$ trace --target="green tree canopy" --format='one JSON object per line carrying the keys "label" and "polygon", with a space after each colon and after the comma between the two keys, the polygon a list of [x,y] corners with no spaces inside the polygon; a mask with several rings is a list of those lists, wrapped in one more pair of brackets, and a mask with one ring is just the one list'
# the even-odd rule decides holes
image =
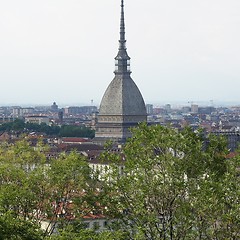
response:
{"label": "green tree canopy", "polygon": [[60,132],[60,136],[65,137],[84,137],[93,138],[95,136],[95,132],[89,128],[82,126],[63,125],[61,128]]}
{"label": "green tree canopy", "polygon": [[0,239],[3,240],[42,240],[43,238],[43,232],[38,228],[40,227],[30,221],[20,219],[13,216],[12,213],[6,213],[0,215]]}
{"label": "green tree canopy", "polygon": [[[148,126],[144,124],[133,130],[133,136],[126,144],[123,149],[123,157],[107,150],[101,158],[112,160],[111,170],[105,177],[103,190],[105,195],[106,215],[118,220],[119,227],[129,232],[132,239],[236,239],[240,238],[239,221],[239,198],[240,190],[238,169],[239,165],[239,158],[227,159],[224,139],[209,135],[208,144],[204,144],[205,140],[201,132],[195,132],[187,128],[181,131],[160,126]],[[121,167],[124,160],[124,169],[122,174]]]}
{"label": "green tree canopy", "polygon": [[54,125],[48,125],[45,123],[38,124],[36,123],[24,123],[24,121],[20,119],[16,119],[13,121],[8,123],[4,123],[0,125],[0,131],[6,131],[27,132],[39,132],[44,133],[47,135],[53,135],[63,137],[80,137],[93,138],[95,135],[95,131],[89,128],[84,126],[68,125],[59,126],[52,124]]}
{"label": "green tree canopy", "polygon": [[[75,152],[68,154],[61,154],[55,159],[46,159],[47,148],[40,142],[35,148],[31,147],[26,139],[20,141],[13,145],[4,143],[0,145],[0,236],[5,236],[1,239],[83,239],[176,239],[240,239],[240,218],[239,211],[240,207],[239,156],[228,159],[225,140],[215,136],[209,136],[206,142],[201,131],[195,132],[187,128],[181,131],[161,126],[148,126],[144,124],[133,130],[133,136],[123,147],[121,152],[113,152],[111,148],[107,148],[100,157],[105,161],[111,162],[105,173],[92,171],[84,157]],[[110,219],[109,229],[102,231],[86,230],[81,224],[81,220],[84,215],[94,211],[103,211],[106,217]],[[44,220],[50,224],[45,232],[40,231],[40,223]],[[49,236],[58,224],[59,234]],[[12,227],[16,225],[15,232]]]}
{"label": "green tree canopy", "polygon": [[[62,154],[56,159],[47,159],[46,154],[48,149],[41,142],[35,147],[30,146],[28,141],[26,139],[16,142],[14,145],[4,143],[0,147],[0,217],[0,227],[5,235],[4,229],[12,229],[15,223],[23,232],[29,227],[30,232],[34,227],[42,236],[51,234],[55,229],[57,223],[62,221],[63,226],[67,226],[71,218],[76,218],[81,219],[83,215],[92,211],[91,204],[88,204],[88,199],[93,199],[95,196],[97,185],[94,180],[91,170],[85,158],[81,155],[75,152],[68,154]],[[44,234],[39,229],[42,222],[48,223],[48,226]],[[11,239],[26,239],[14,236]],[[6,219],[5,224],[3,219]]]}

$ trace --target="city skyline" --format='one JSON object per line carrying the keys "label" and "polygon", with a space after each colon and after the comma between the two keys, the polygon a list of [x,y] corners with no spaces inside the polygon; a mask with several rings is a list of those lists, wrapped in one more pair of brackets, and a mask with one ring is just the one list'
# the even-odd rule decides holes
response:
{"label": "city skyline", "polygon": [[[114,61],[117,51],[119,36],[120,0],[114,0],[98,1],[94,0],[81,2],[74,0],[68,1],[58,0],[35,2],[29,0],[0,2],[0,30],[2,34],[0,41],[0,70],[1,88],[0,105],[50,104],[55,100],[59,105],[66,104],[89,104],[99,105],[101,99],[107,86],[113,78]],[[204,0],[200,2],[187,0],[180,1],[174,0],[165,2],[156,0],[144,1],[131,0],[125,1],[126,35],[128,52],[131,57],[132,76],[141,91],[146,103],[179,102],[183,103],[196,102],[233,102],[237,103],[239,99],[238,95],[240,72],[238,65],[240,61],[240,35],[238,30],[240,19],[238,12],[240,2],[236,0],[220,1],[214,0],[210,1]]]}

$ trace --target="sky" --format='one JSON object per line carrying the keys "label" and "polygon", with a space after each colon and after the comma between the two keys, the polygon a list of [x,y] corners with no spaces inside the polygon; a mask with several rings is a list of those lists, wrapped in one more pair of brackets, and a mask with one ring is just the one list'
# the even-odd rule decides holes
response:
{"label": "sky", "polygon": [[[120,0],[0,0],[0,105],[50,105],[55,101],[60,105],[90,105],[92,99],[94,105],[99,105],[104,92],[114,76],[114,61],[118,48],[120,16]],[[203,101],[207,103],[228,102],[240,103],[240,0],[125,0],[125,15],[127,50],[131,60],[132,77],[139,88],[146,103],[152,103],[156,105],[174,102],[180,102],[186,105],[190,102],[198,103]]]}

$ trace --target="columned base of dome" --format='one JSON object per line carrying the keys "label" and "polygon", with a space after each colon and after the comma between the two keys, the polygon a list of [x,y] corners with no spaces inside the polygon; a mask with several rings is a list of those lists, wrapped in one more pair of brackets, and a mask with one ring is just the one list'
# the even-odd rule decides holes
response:
{"label": "columned base of dome", "polygon": [[[102,144],[99,145],[104,145],[103,142],[112,141],[112,142],[122,144],[126,142],[126,140],[132,136],[131,129],[138,126],[139,123],[137,121],[133,122],[126,122],[122,121],[120,122],[116,122],[106,121],[107,120],[105,117],[105,121],[102,121],[98,122],[97,125],[94,141],[96,144],[97,142]],[[145,116],[138,116],[137,120],[138,119],[145,120]],[[102,119],[104,119],[102,115]]]}

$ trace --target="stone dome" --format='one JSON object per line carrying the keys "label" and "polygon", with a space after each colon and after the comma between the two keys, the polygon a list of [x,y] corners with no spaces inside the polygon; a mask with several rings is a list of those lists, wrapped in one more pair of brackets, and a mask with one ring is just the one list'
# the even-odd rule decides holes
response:
{"label": "stone dome", "polygon": [[105,92],[100,105],[99,115],[123,115],[146,116],[146,109],[144,101],[142,96],[137,86],[130,76],[131,75],[116,75],[112,81],[109,85]]}

